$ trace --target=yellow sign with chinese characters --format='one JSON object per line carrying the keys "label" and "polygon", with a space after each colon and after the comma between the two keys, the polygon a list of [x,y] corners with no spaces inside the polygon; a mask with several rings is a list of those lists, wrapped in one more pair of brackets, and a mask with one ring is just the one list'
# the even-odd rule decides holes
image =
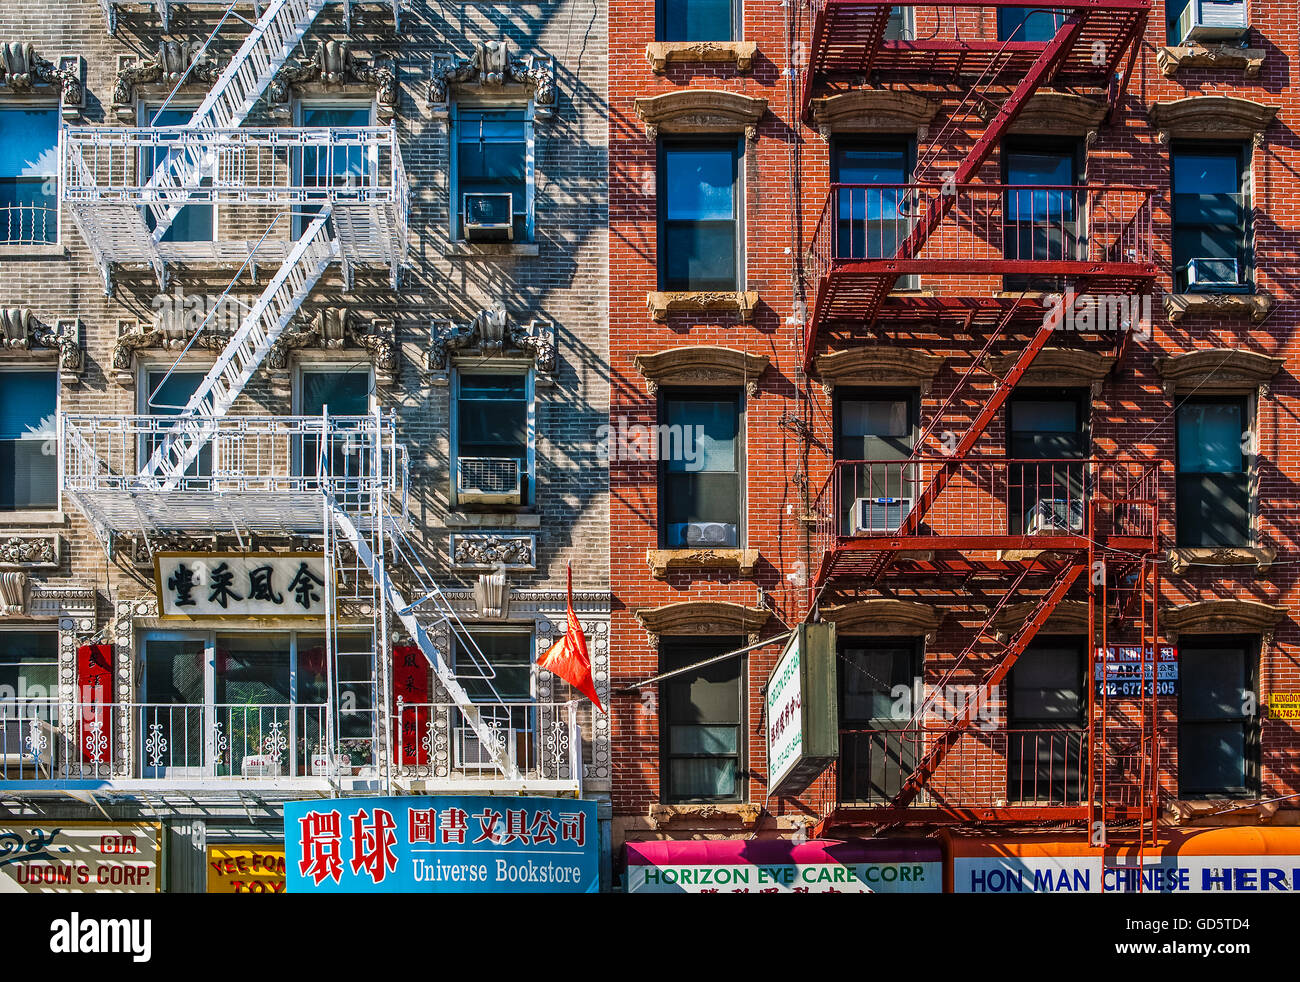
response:
{"label": "yellow sign with chinese characters", "polygon": [[1273,719],[1288,720],[1300,720],[1300,692],[1274,692],[1268,696],[1269,717]]}
{"label": "yellow sign with chinese characters", "polygon": [[281,846],[264,846],[210,845],[207,850],[207,893],[285,893],[285,849]]}

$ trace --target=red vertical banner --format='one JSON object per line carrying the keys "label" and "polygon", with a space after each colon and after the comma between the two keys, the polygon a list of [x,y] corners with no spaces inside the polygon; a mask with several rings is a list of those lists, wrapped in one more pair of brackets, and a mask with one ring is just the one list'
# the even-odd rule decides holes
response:
{"label": "red vertical banner", "polygon": [[423,741],[428,734],[431,709],[429,705],[429,666],[424,654],[417,646],[395,645],[392,650],[392,701],[395,708],[400,698],[403,704],[396,731],[392,734],[394,756],[402,766],[428,766],[430,749],[423,746]]}
{"label": "red vertical banner", "polygon": [[110,766],[112,753],[113,718],[110,705],[113,681],[114,646],[109,644],[79,646],[76,655],[76,708],[75,731],[82,763]]}

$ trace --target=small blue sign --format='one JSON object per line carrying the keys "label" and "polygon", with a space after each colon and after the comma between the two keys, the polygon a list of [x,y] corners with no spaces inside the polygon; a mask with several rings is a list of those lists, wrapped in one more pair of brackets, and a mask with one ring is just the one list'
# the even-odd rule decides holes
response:
{"label": "small blue sign", "polygon": [[401,796],[290,801],[284,805],[287,892],[368,893],[593,893],[599,890],[599,841],[595,802],[560,798],[468,796]]}

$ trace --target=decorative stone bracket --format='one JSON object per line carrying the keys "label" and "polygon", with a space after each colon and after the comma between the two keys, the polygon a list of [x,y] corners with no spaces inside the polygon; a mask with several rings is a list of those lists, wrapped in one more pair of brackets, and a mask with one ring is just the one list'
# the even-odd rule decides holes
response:
{"label": "decorative stone bracket", "polygon": [[712,829],[720,827],[738,827],[742,829],[753,829],[764,811],[757,803],[726,804],[711,804],[678,804],[674,805],[656,804],[649,805],[648,818],[651,828],[658,831],[673,829],[685,830],[703,827]]}
{"label": "decorative stone bracket", "polygon": [[185,77],[186,84],[211,85],[217,81],[224,66],[207,56],[201,41],[187,41],[163,40],[154,54],[142,60],[126,59],[120,62],[112,97],[112,111],[124,125],[136,124],[136,87],[145,84],[158,83],[171,90]]}
{"label": "decorative stone bracket", "polygon": [[1181,68],[1241,69],[1244,78],[1257,78],[1266,57],[1266,48],[1246,48],[1222,44],[1193,44],[1185,46],[1168,46],[1157,49],[1156,58],[1158,68],[1167,77],[1173,77]]}
{"label": "decorative stone bracket", "polygon": [[508,569],[531,570],[536,567],[536,538],[533,534],[515,535],[501,535],[489,533],[455,533],[450,536],[450,553],[453,566],[460,569]]}
{"label": "decorative stone bracket", "polygon": [[727,91],[698,88],[688,88],[634,100],[636,112],[646,125],[647,140],[656,140],[660,132],[677,134],[732,133],[744,132],[749,141],[757,140],[759,123],[768,108],[767,100]]}
{"label": "decorative stone bracket", "polygon": [[52,328],[41,324],[29,308],[0,308],[0,345],[7,350],[30,350],[34,348],[46,348],[58,351],[60,372],[69,378],[79,376],[84,368],[84,353],[81,346],[81,326],[79,318],[59,318]]}
{"label": "decorative stone bracket", "polygon": [[1166,144],[1172,139],[1251,139],[1256,147],[1262,146],[1264,132],[1275,118],[1279,110],[1277,106],[1269,106],[1250,100],[1218,95],[1198,95],[1168,102],[1157,102],[1149,108],[1150,119],[1157,132],[1158,141]]}
{"label": "decorative stone bracket", "polygon": [[1273,299],[1265,294],[1213,293],[1199,294],[1164,294],[1164,307],[1169,323],[1177,323],[1189,315],[1230,316],[1249,316],[1252,322],[1261,323],[1273,306]]}
{"label": "decorative stone bracket", "polygon": [[770,611],[725,601],[711,600],[707,601],[681,601],[635,611],[634,616],[647,634],[652,648],[657,649],[660,636],[745,636],[751,644],[757,642],[759,632],[769,619]]}
{"label": "decorative stone bracket", "polygon": [[812,100],[813,122],[822,136],[827,138],[834,132],[900,133],[923,130],[931,123],[940,106],[938,101],[903,91],[888,89],[857,89],[851,91]]}
{"label": "decorative stone bracket", "polygon": [[477,85],[484,89],[504,90],[507,85],[516,84],[532,89],[535,120],[548,120],[553,117],[558,102],[553,61],[548,56],[531,54],[520,57],[512,56],[509,40],[480,42],[469,56],[434,56],[427,96],[434,118],[446,118],[449,108],[451,85]]}
{"label": "decorative stone bracket", "polygon": [[920,388],[922,395],[929,394],[935,376],[945,361],[944,356],[927,354],[913,349],[875,345],[865,345],[817,356],[815,369],[828,396],[836,385],[914,385]]}
{"label": "decorative stone bracket", "polygon": [[330,89],[349,84],[368,85],[375,90],[378,120],[382,125],[391,122],[398,109],[398,85],[395,65],[390,61],[365,60],[355,55],[346,39],[319,42],[309,62],[286,65],[275,75],[267,89],[266,100],[273,114],[287,116],[290,110],[289,99],[291,86],[318,83]]}
{"label": "decorative stone bracket", "polygon": [[0,537],[0,569],[54,568],[58,566],[60,557],[59,548],[59,536],[55,534],[28,535],[23,534]]}
{"label": "decorative stone bracket", "polygon": [[1161,627],[1171,642],[1176,644],[1180,634],[1261,634],[1266,645],[1272,642],[1276,625],[1286,617],[1285,607],[1244,599],[1198,601],[1161,611]]}
{"label": "decorative stone bracket", "polygon": [[133,386],[135,379],[134,355],[137,351],[149,349],[179,352],[191,344],[194,349],[219,351],[225,347],[232,335],[232,331],[211,325],[195,338],[196,325],[192,327],[176,326],[170,319],[159,317],[149,325],[132,319],[118,320],[118,334],[111,360],[111,372],[115,381],[125,387]]}
{"label": "decorative stone bracket", "polygon": [[646,380],[648,393],[653,397],[661,386],[744,385],[750,398],[757,397],[759,379],[770,363],[768,357],[726,348],[700,345],[672,348],[651,354],[638,354],[633,362]]}
{"label": "decorative stone bracket", "polygon": [[[1010,128],[1009,132],[1016,135],[1056,135],[1083,136],[1088,146],[1095,142],[1108,108],[1106,101],[1063,92],[1037,92],[1030,97]],[[992,120],[1000,107],[990,101],[977,104],[977,113],[987,122]]]}
{"label": "decorative stone bracket", "polygon": [[0,573],[0,616],[27,615],[29,591],[29,578],[27,573],[20,571],[6,571]]}
{"label": "decorative stone bracket", "polygon": [[38,84],[57,85],[60,91],[62,116],[68,120],[78,120],[85,107],[84,62],[78,55],[61,57],[57,66],[36,53],[31,42],[0,42],[0,83],[16,93],[28,93]]}
{"label": "decorative stone bracket", "polygon": [[1236,391],[1241,392],[1257,391],[1262,396],[1266,394],[1269,383],[1283,364],[1283,359],[1243,349],[1209,348],[1155,359],[1156,369],[1163,378],[1166,393],[1172,395],[1179,391],[1202,390],[1212,392]]}
{"label": "decorative stone bracket", "polygon": [[1257,575],[1263,575],[1268,572],[1276,558],[1276,550],[1271,547],[1181,547],[1170,549],[1169,562],[1171,573],[1182,576],[1197,567],[1220,566],[1254,566]]}
{"label": "decorative stone bracket", "polygon": [[748,291],[677,291],[673,292],[652,292],[647,294],[647,305],[653,320],[659,323],[666,323],[670,314],[688,313],[701,314],[717,311],[734,311],[741,322],[750,323],[759,298],[758,292]]}
{"label": "decorative stone bracket", "polygon": [[267,361],[268,367],[275,370],[286,369],[290,351],[311,346],[327,350],[344,349],[349,343],[369,352],[375,374],[376,386],[389,387],[395,382],[398,371],[398,358],[395,327],[390,319],[372,319],[362,326],[360,319],[347,308],[333,307],[320,309],[306,322],[300,318],[283,333],[270,350]]}
{"label": "decorative stone bracket", "polygon": [[473,585],[472,591],[476,612],[481,619],[507,619],[510,614],[510,587],[508,577],[504,571],[489,573],[483,573]]}
{"label": "decorative stone bracket", "polygon": [[820,607],[821,620],[836,623],[837,633],[849,636],[923,636],[932,644],[945,613],[929,604],[885,598],[872,598],[842,605]]}
{"label": "decorative stone bracket", "polygon": [[679,41],[675,42],[650,42],[646,47],[647,58],[655,74],[665,74],[668,64],[714,64],[733,63],[738,73],[746,74],[752,71],[754,59],[757,53],[757,44],[751,41]]}
{"label": "decorative stone bracket", "polygon": [[536,319],[525,324],[516,323],[499,301],[480,311],[467,325],[458,325],[451,322],[434,322],[427,358],[428,371],[435,374],[435,381],[445,382],[452,353],[459,351],[476,351],[483,354],[503,353],[512,348],[531,356],[534,361],[540,384],[550,384],[557,369],[558,356],[555,326],[552,322]]}
{"label": "decorative stone bracket", "polygon": [[[1088,636],[1090,620],[1088,605],[1085,601],[1061,600],[1040,629],[1040,634],[1062,634]],[[1038,603],[1032,601],[1007,606],[994,618],[992,626],[1000,643],[1006,643],[1010,638],[1039,607]]]}
{"label": "decorative stone bracket", "polygon": [[655,549],[647,551],[647,561],[653,578],[663,580],[672,572],[696,573],[708,571],[731,571],[743,578],[752,577],[759,557],[758,550],[717,548],[689,549]]}

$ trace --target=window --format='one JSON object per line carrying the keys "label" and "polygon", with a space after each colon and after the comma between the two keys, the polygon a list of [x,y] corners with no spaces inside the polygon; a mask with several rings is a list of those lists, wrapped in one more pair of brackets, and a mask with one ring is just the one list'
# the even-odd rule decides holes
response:
{"label": "window", "polygon": [[1086,390],[1017,389],[1008,402],[1008,456],[1015,461],[1037,461],[1041,463],[1013,464],[1009,469],[1009,534],[1038,533],[1065,534],[1085,532],[1084,488],[1085,466],[1068,462],[1088,455],[1088,394]]}
{"label": "window", "polygon": [[[369,366],[345,370],[303,369],[299,381],[298,415],[320,417],[327,408],[330,416],[364,416],[370,411],[371,380]],[[329,474],[336,480],[354,480],[365,475],[371,463],[358,445],[343,435],[334,434],[329,439]],[[310,434],[302,436],[298,458],[304,475],[320,475],[321,447],[319,437]]]}
{"label": "window", "polygon": [[[530,111],[526,108],[481,108],[457,105],[453,107],[454,117],[455,149],[451,182],[451,211],[454,239],[485,239],[505,237],[516,243],[532,243],[534,236],[534,171],[533,130]],[[509,195],[509,232],[499,232],[494,228],[506,219],[504,195]]]}
{"label": "window", "polygon": [[1177,465],[1177,498],[1176,507],[1177,541],[1180,546],[1242,546],[1251,544],[1250,511],[1250,477],[1246,450],[1248,423],[1246,398],[1185,398],[1177,407],[1176,451]]}
{"label": "window", "polygon": [[1241,637],[1196,637],[1182,635],[1179,648],[1180,675],[1179,716],[1179,792],[1182,797],[1248,796],[1258,793],[1258,769],[1260,730],[1257,702],[1258,649],[1256,639]]}
{"label": "window", "polygon": [[[324,151],[308,147],[294,154],[294,161],[299,185],[309,189],[321,189],[307,193],[315,203],[295,208],[294,235],[300,237],[320,210],[322,202],[328,199],[328,189],[357,188],[365,185],[367,175],[374,173],[377,164],[363,147],[353,145],[332,148]],[[298,107],[300,125],[306,127],[325,127],[354,128],[371,126],[371,105],[341,105],[328,106],[305,104]]]}
{"label": "window", "polygon": [[834,401],[835,455],[836,461],[859,462],[841,467],[841,534],[860,532],[884,532],[896,529],[909,512],[918,476],[903,465],[910,458],[917,436],[919,393],[915,390],[857,390],[837,387]]}
{"label": "window", "polygon": [[[455,634],[454,669],[471,701],[482,705],[480,712],[483,721],[506,734],[506,746],[517,766],[528,770],[539,761],[534,741],[536,723],[532,689],[532,667],[535,645],[532,633],[515,630],[475,631]],[[457,765],[469,769],[493,767],[491,757],[482,746],[473,728],[457,713],[454,752]]]}
{"label": "window", "polygon": [[0,371],[0,511],[35,509],[56,509],[58,505],[58,457],[56,416],[59,374],[54,370]]}
{"label": "window", "polygon": [[[661,792],[665,802],[739,801],[743,796],[745,657],[737,656],[671,677],[660,683],[660,708]],[[667,673],[745,646],[743,637],[694,640],[660,638],[660,670]]]}
{"label": "window", "polygon": [[704,546],[738,549],[743,533],[743,502],[741,401],[738,393],[704,392],[671,394],[663,400],[659,443],[663,546],[670,548],[694,548]]}
{"label": "window", "polygon": [[740,140],[700,142],[701,141],[665,141],[661,144],[659,206],[660,289],[671,291],[739,290],[739,178]]}
{"label": "window", "polygon": [[322,771],[325,762],[320,760],[327,738],[328,703],[333,702],[337,754],[348,757],[352,766],[374,766],[374,656],[370,635],[341,633],[337,637],[334,698],[329,693],[328,647],[323,636],[293,632],[155,632],[144,636],[141,702],[132,721],[142,735],[157,734],[166,749],[156,756],[141,755],[143,777],[180,776],[304,776]]}
{"label": "window", "polygon": [[[1003,154],[1004,179],[1008,187],[1005,204],[1004,255],[1007,260],[1034,261],[1072,261],[1078,258],[1081,241],[1075,188],[1078,184],[1079,147],[1076,141],[1061,142],[1037,138],[1033,141],[1008,141]],[[1020,273],[1006,276],[1005,289],[1059,289],[1061,277]]]}
{"label": "window", "polygon": [[[215,210],[213,205],[189,205],[180,209],[160,241],[167,242],[209,242],[215,240]],[[197,107],[180,107],[170,106],[161,110],[156,106],[142,108],[142,121],[144,125],[163,127],[179,127],[189,123]],[[142,162],[143,178],[147,181],[166,157],[166,149],[155,148],[150,152],[146,152]],[[146,224],[152,231],[156,226],[156,221],[152,212],[147,207],[144,211]],[[208,187],[212,185],[212,177],[203,177],[201,186]]]}
{"label": "window", "polygon": [[57,698],[58,634],[52,631],[16,631],[0,630],[0,699],[16,698],[34,700]]}
{"label": "window", "polygon": [[686,41],[733,41],[737,34],[732,0],[660,0],[658,7],[657,39],[665,42]]}
{"label": "window", "polygon": [[1009,802],[1074,803],[1081,801],[1087,788],[1086,725],[1088,698],[1085,683],[1085,652],[1083,639],[1045,637],[1032,642],[1013,666],[1007,683],[1008,715],[1007,739],[1008,797]]}
{"label": "window", "polygon": [[916,701],[922,670],[922,650],[917,638],[879,639],[864,640],[850,639],[839,642],[839,679],[841,734],[840,792],[844,802],[892,800],[916,765],[921,730],[907,725],[920,706]]}
{"label": "window", "polygon": [[44,108],[0,108],[0,244],[23,245],[56,243],[58,234],[58,196],[57,189],[59,112],[57,107]]}
{"label": "window", "polygon": [[[837,258],[889,258],[896,255],[899,246],[911,231],[912,223],[907,214],[906,188],[899,186],[906,184],[912,167],[912,150],[910,141],[904,139],[884,140],[844,139],[836,137],[832,147],[832,183],[848,185],[837,192],[837,233],[836,254]],[[898,289],[915,288],[915,275],[900,278]],[[861,185],[885,185],[878,188]]]}
{"label": "window", "polygon": [[452,437],[452,450],[456,463],[454,479],[455,501],[459,504],[520,505],[533,503],[534,441],[533,384],[531,373],[485,373],[457,372]]}
{"label": "window", "polygon": [[1065,11],[1026,7],[1000,7],[997,12],[998,40],[1003,41],[1042,43],[1050,41],[1064,24]]}
{"label": "window", "polygon": [[1249,210],[1246,192],[1248,151],[1240,146],[1218,147],[1176,146],[1171,153],[1173,212],[1173,241],[1174,289],[1181,292],[1214,292],[1249,291],[1251,283],[1247,225]]}
{"label": "window", "polygon": [[[145,371],[146,386],[143,392],[145,403],[141,410],[144,414],[161,418],[156,420],[152,432],[148,434],[140,451],[142,460],[148,461],[161,444],[165,435],[173,424],[167,417],[180,415],[206,376],[206,371],[171,371],[161,368],[150,368]],[[213,471],[213,444],[210,440],[201,449],[197,458],[186,470],[186,476],[194,478],[211,478]]]}

